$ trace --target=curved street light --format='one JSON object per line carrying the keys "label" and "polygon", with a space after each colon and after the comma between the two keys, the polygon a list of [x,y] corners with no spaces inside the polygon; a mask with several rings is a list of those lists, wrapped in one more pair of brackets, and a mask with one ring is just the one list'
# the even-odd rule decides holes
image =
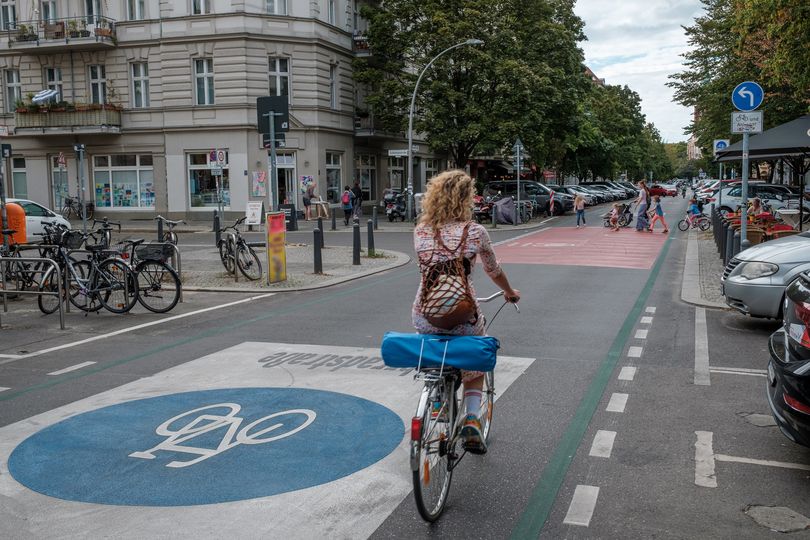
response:
{"label": "curved street light", "polygon": [[407,213],[409,221],[413,219],[413,144],[413,116],[416,97],[419,85],[425,73],[437,59],[446,53],[456,48],[468,45],[481,45],[485,42],[479,39],[472,38],[462,42],[451,46],[437,54],[422,70],[419,75],[415,86],[413,92],[409,110],[408,139],[407,154],[408,158],[407,199]]}

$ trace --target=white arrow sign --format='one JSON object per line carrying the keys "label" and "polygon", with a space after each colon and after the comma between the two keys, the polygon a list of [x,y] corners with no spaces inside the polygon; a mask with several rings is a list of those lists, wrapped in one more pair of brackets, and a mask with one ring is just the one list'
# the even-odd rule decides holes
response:
{"label": "white arrow sign", "polygon": [[738,95],[742,98],[744,98],[748,96],[751,108],[754,108],[755,104],[755,96],[753,92],[752,92],[748,89],[744,87],[738,91]]}

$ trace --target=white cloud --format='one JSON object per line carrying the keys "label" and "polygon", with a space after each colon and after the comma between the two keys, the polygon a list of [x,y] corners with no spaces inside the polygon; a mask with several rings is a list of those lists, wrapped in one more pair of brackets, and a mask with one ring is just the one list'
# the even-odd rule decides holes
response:
{"label": "white cloud", "polygon": [[682,130],[691,120],[691,111],[673,101],[673,90],[666,86],[669,75],[682,70],[682,54],[689,48],[682,25],[689,26],[702,11],[700,0],[578,0],[574,10],[585,22],[585,33],[589,40],[582,43],[586,63],[600,78],[604,78],[608,84],[627,85],[641,96],[643,112],[649,121],[654,123],[666,141],[673,142],[687,139]]}

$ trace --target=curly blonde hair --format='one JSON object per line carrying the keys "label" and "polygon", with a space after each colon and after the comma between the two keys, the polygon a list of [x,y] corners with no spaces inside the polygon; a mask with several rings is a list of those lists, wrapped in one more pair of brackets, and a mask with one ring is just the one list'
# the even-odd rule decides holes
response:
{"label": "curly blonde hair", "polygon": [[462,170],[455,169],[442,172],[430,180],[422,202],[422,215],[419,223],[430,225],[435,228],[441,227],[445,224],[453,222],[466,222],[472,219],[475,190],[473,179]]}

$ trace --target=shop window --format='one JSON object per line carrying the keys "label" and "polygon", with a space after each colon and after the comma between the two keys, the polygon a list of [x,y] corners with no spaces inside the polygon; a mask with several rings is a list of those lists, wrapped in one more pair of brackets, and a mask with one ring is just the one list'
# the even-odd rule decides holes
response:
{"label": "shop window", "polygon": [[326,154],[327,199],[331,203],[338,203],[340,195],[343,190],[341,174],[341,154],[328,152]]}
{"label": "shop window", "polygon": [[217,191],[219,178],[221,178],[223,207],[230,207],[229,176],[229,163],[228,152],[225,150],[225,162],[222,168],[222,177],[211,175],[210,156],[208,152],[191,153],[187,154],[187,163],[190,198],[190,206],[194,208],[217,207],[218,203]]}
{"label": "shop window", "polygon": [[93,184],[96,206],[100,208],[154,208],[155,203],[154,186],[154,179],[151,155],[118,154],[113,155],[93,156]]}
{"label": "shop window", "polygon": [[359,154],[355,156],[355,179],[360,185],[363,195],[363,200],[374,200],[376,197],[376,156],[368,154]]}

